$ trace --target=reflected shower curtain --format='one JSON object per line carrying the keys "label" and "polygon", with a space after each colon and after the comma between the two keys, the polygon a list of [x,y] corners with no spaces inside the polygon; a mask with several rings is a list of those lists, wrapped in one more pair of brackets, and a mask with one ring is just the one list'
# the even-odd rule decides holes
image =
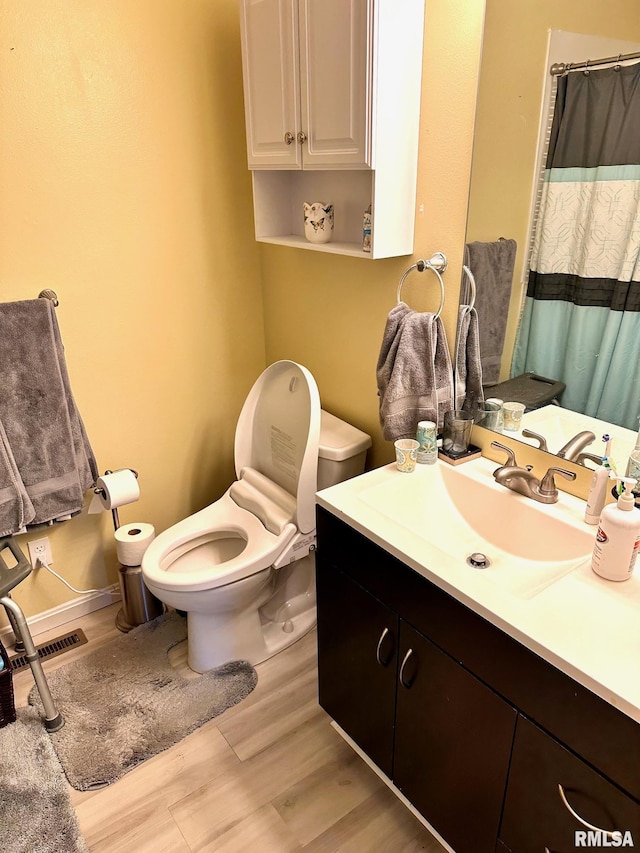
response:
{"label": "reflected shower curtain", "polygon": [[525,303],[514,352],[512,376],[531,371],[566,383],[560,405],[637,431],[640,403],[640,63],[630,66],[569,73],[559,79],[539,213],[536,225]]}

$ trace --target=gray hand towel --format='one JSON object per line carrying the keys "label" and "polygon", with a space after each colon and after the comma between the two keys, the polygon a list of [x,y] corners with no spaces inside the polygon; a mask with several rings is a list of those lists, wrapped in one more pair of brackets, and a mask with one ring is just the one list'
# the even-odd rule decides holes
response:
{"label": "gray hand towel", "polygon": [[0,366],[2,381],[0,396],[0,417],[18,472],[35,512],[29,523],[39,524],[80,512],[83,506],[84,491],[94,485],[98,475],[96,462],[72,395],[54,305],[49,299],[39,299],[0,304]]}
{"label": "gray hand towel", "polygon": [[452,367],[443,324],[434,314],[413,312],[403,302],[394,307],[388,316],[377,366],[376,374],[380,404],[380,420],[384,438],[391,441],[400,438],[415,438],[418,422],[422,420],[434,421],[441,428],[445,412],[453,407],[453,386]]}
{"label": "gray hand towel", "polygon": [[502,356],[512,287],[517,244],[515,240],[502,238],[492,242],[472,242],[466,245],[465,259],[474,276],[476,283],[476,294],[475,307],[478,317],[479,337],[483,380],[486,386],[499,382]]}
{"label": "gray hand towel", "polygon": [[466,305],[461,305],[459,311],[456,350],[456,364],[454,384],[455,388],[455,408],[467,411],[471,411],[475,409],[477,403],[484,400],[482,380],[482,368],[480,355],[477,314],[474,308],[470,308]]}

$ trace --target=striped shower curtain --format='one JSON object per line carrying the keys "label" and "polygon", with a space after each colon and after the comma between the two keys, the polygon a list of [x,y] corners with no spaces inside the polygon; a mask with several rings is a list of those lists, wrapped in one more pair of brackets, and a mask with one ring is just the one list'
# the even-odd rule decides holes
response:
{"label": "striped shower curtain", "polygon": [[561,406],[635,430],[639,429],[640,410],[640,62],[630,66],[571,72],[559,79],[538,220],[536,224],[525,303],[514,352],[512,376],[531,371],[566,383]]}

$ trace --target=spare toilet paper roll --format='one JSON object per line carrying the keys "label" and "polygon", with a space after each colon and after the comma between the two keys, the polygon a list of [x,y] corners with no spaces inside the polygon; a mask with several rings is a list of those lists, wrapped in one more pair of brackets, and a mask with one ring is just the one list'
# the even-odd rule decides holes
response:
{"label": "spare toilet paper roll", "polygon": [[140,496],[140,490],[136,476],[130,469],[122,469],[100,477],[96,480],[96,489],[100,490],[92,499],[89,511],[93,513],[102,511],[103,509],[110,510],[132,503],[138,500]]}
{"label": "spare toilet paper roll", "polygon": [[153,525],[146,523],[132,523],[120,527],[115,531],[116,551],[119,564],[126,566],[137,566],[141,565],[144,553],[155,537],[155,530]]}

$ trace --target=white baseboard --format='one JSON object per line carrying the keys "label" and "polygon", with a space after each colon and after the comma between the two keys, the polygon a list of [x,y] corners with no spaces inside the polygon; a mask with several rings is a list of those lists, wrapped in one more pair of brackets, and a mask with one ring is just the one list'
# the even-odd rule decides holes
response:
{"label": "white baseboard", "polygon": [[[75,600],[67,602],[51,609],[27,618],[27,623],[32,636],[55,629],[69,622],[114,603],[121,599],[120,585],[116,584],[96,592],[84,595]],[[13,641],[13,633],[10,626],[0,629],[0,642],[11,645]]]}

